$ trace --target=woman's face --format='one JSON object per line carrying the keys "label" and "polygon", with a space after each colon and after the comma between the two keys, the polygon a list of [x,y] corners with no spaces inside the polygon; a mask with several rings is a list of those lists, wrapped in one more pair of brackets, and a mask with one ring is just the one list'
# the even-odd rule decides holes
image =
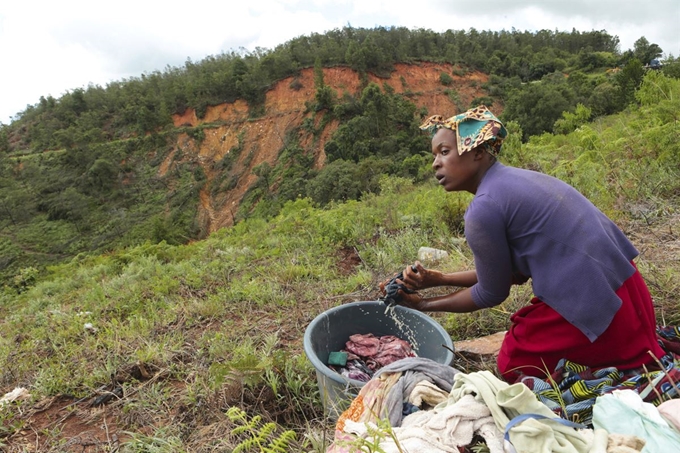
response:
{"label": "woman's face", "polygon": [[476,190],[486,168],[482,165],[486,153],[478,150],[472,150],[459,155],[456,140],[456,134],[448,128],[440,128],[432,139],[432,152],[434,159],[432,166],[435,172],[435,177],[446,191],[467,191],[474,194]]}

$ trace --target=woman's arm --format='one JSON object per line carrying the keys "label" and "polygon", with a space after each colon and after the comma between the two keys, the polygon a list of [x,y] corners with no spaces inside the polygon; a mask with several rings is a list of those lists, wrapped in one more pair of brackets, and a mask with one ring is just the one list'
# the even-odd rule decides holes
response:
{"label": "woman's arm", "polygon": [[442,312],[465,313],[475,311],[481,309],[473,302],[470,288],[466,288],[446,295],[424,298],[418,293],[408,294],[400,290],[400,304],[413,309],[426,312]]}

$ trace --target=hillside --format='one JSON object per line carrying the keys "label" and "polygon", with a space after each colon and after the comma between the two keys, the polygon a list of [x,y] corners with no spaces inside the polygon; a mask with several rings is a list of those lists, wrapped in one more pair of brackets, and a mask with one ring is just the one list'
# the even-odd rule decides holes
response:
{"label": "hillside", "polygon": [[[634,94],[647,70],[640,64],[663,50],[642,38],[632,50],[619,49],[618,37],[602,32],[448,30],[443,33],[394,27],[369,29],[348,28],[298,37],[269,50],[225,53],[106,85],[71,90],[59,98],[43,96],[8,125],[0,125],[0,281],[15,288],[45,272],[47,267],[83,254],[96,254],[147,243],[184,244],[207,237],[221,228],[253,218],[272,219],[291,201],[307,197],[319,208],[381,192],[380,180],[387,174],[420,183],[429,179],[429,144],[417,127],[425,114],[453,114],[484,102],[524,141],[546,132],[569,133],[585,121],[619,112],[636,102]],[[668,60],[662,71],[672,78],[680,75],[680,63]]]}
{"label": "hillside", "polygon": [[[398,64],[388,77],[363,76],[346,66],[324,68],[318,76],[315,68],[302,69],[297,75],[280,80],[267,91],[259,115],[252,117],[253,106],[242,100],[207,107],[200,120],[193,108],[172,116],[172,124],[150,134],[126,136],[98,143],[72,144],[63,149],[12,152],[0,161],[5,178],[0,187],[3,193],[0,215],[0,275],[8,279],[29,268],[42,269],[46,264],[58,263],[80,253],[100,252],[150,240],[175,244],[203,238],[252,215],[271,216],[288,200],[307,195],[313,186],[320,195],[312,196],[319,204],[359,197],[361,193],[375,191],[380,174],[387,173],[416,177],[427,160],[408,161],[410,156],[428,155],[427,144],[417,128],[421,117],[430,113],[456,114],[477,99],[487,99],[487,75],[444,63],[422,62],[418,64]],[[356,145],[366,155],[338,160],[340,174],[324,177],[329,159],[324,149],[341,125],[349,120],[318,106],[319,76],[333,104],[356,110],[355,119],[365,108],[364,121],[390,117],[380,132],[366,131],[363,137],[345,131],[343,148]],[[352,186],[334,187],[349,172]],[[359,161],[371,155],[374,168],[359,165]],[[494,110],[502,112],[500,101],[495,100]],[[266,176],[257,170],[268,165]],[[442,74],[449,78],[447,84],[442,84]]]}
{"label": "hillside", "polygon": [[[300,128],[307,117],[318,123],[324,112],[309,112],[309,104],[315,102],[314,70],[310,68],[301,71],[299,75],[279,81],[266,93],[263,116],[253,119],[249,118],[249,109],[244,100],[208,107],[204,117],[199,120],[193,109],[188,109],[181,115],[173,115],[174,127],[203,127],[204,137],[199,142],[185,133],[178,134],[176,150],[182,150],[185,160],[198,162],[209,181],[200,193],[199,215],[202,230],[209,233],[233,224],[234,216],[245,193],[259,179],[252,169],[265,162],[275,167],[281,149],[285,147],[285,137],[292,131],[298,131],[299,141],[305,152],[313,156],[313,169],[320,170],[326,162],[324,145],[338,127],[338,121],[331,121],[320,131],[313,133]],[[369,74],[368,81],[391,87],[397,94],[408,95],[409,100],[429,114],[438,113],[452,115],[459,112],[460,105],[469,106],[472,100],[488,95],[482,87],[488,80],[488,76],[477,71],[456,75],[454,65],[423,62],[419,64],[398,64],[388,79]],[[344,92],[358,98],[365,85],[356,71],[346,67],[323,68],[323,82],[341,96]],[[233,189],[213,195],[208,188],[212,180],[220,175],[216,166],[230,151],[239,146],[243,148],[230,170],[239,177]],[[159,167],[159,176],[165,176],[172,168],[176,152],[171,152]],[[450,74],[454,82],[448,87],[441,83],[441,73]],[[453,88],[459,95],[458,106],[446,92]],[[498,104],[493,109],[502,114],[502,107]]]}
{"label": "hillside", "polygon": [[[417,184],[403,176],[382,176],[379,192],[319,208],[308,197],[286,202],[278,214],[268,219],[252,216],[190,244],[173,246],[164,241],[115,249],[103,254],[83,254],[68,262],[50,267],[45,275],[22,274],[15,286],[5,286],[0,296],[0,394],[24,387],[24,397],[1,408],[0,449],[9,452],[183,452],[261,450],[251,442],[281,440],[281,451],[322,453],[332,437],[333,423],[323,413],[314,372],[302,349],[303,335],[311,320],[327,309],[349,301],[377,299],[378,283],[413,261],[424,244],[449,251],[449,257],[436,264],[441,271],[468,269],[473,265],[470,250],[459,236],[470,194],[446,193],[430,177]],[[641,252],[636,262],[651,291],[659,324],[680,325],[677,290],[680,273],[680,202],[679,80],[650,72],[635,94],[638,102],[621,113],[588,121],[575,114],[564,118],[577,126],[568,134],[544,134],[523,143],[515,130],[506,141],[499,159],[506,164],[543,171],[572,184],[617,223]],[[501,306],[469,314],[432,314],[455,342],[507,329],[509,315],[527,303],[532,289],[525,285],[516,288]],[[456,355],[454,366],[467,372],[493,367]],[[196,149],[194,160],[214,156],[186,137]],[[217,109],[204,131],[218,128]],[[159,159],[154,172],[176,162]],[[260,126],[248,132],[256,140]],[[243,120],[244,128],[258,123]]]}
{"label": "hillside", "polygon": [[[571,184],[620,226],[641,253],[635,260],[652,293],[658,324],[680,325],[679,296],[680,264],[680,62],[666,65],[663,71],[646,71],[639,62],[657,49],[617,50],[618,39],[603,32],[495,32],[386,29],[346,29],[295,39],[270,52],[224,55],[101,87],[72,91],[59,99],[43,98],[0,132],[0,395],[23,388],[22,398],[0,406],[0,449],[4,452],[159,452],[264,451],[255,443],[278,441],[278,451],[322,453],[333,435],[333,424],[323,412],[314,371],[303,350],[303,331],[318,314],[343,303],[379,298],[378,284],[414,260],[421,245],[450,252],[436,266],[443,271],[471,269],[474,261],[462,235],[463,215],[471,197],[466,193],[445,193],[432,177],[430,142],[417,127],[425,114],[455,114],[484,99],[502,118],[510,132],[499,159],[502,163],[547,173]],[[506,330],[510,314],[528,303],[531,287],[514,287],[507,301],[492,309],[466,314],[432,314],[455,342]],[[492,363],[471,361],[457,353],[454,366],[465,371],[494,368]]]}

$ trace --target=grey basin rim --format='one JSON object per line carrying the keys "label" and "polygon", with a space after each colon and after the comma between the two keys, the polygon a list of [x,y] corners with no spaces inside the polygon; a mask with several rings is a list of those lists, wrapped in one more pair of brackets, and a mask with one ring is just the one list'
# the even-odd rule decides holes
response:
{"label": "grey basin rim", "polygon": [[[366,382],[348,378],[336,372],[321,361],[312,347],[312,335],[316,325],[320,323],[327,317],[339,311],[345,310],[349,307],[363,307],[361,306],[373,307],[377,305],[385,307],[381,301],[357,301],[333,307],[321,313],[314,318],[306,328],[303,342],[305,354],[317,371],[322,373],[327,378],[343,386],[354,387],[358,388],[363,386]],[[449,365],[453,360],[453,343],[450,336],[438,322],[429,316],[419,311],[405,307],[399,306],[395,306],[395,310],[404,312],[419,318],[437,330],[441,335],[445,346],[449,348],[447,355]]]}

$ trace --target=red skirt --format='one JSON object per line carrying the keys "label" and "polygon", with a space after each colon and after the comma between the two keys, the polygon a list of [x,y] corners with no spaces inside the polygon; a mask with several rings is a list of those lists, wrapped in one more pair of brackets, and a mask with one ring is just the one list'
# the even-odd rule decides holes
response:
{"label": "red skirt", "polygon": [[497,359],[498,369],[508,382],[514,382],[524,375],[534,376],[544,378],[555,370],[557,364],[562,358],[594,369],[613,366],[623,370],[636,368],[646,365],[655,366],[656,362],[649,352],[658,358],[662,357],[665,353],[658,343],[656,335],[656,322],[651,295],[638,269],[615,293],[622,299],[622,305],[616,314],[607,330],[592,343],[580,330],[567,321],[553,309],[538,298],[533,298],[530,305],[519,310],[511,316],[511,326],[505,337]]}

